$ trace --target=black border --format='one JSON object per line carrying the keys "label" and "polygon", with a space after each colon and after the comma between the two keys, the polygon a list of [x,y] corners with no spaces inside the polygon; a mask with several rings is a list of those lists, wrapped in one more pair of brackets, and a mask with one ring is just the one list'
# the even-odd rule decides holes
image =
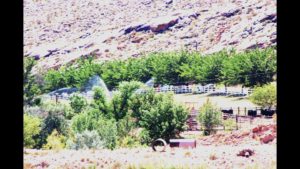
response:
{"label": "black border", "polygon": [[299,112],[298,108],[299,102],[295,97],[299,96],[297,89],[298,87],[297,83],[299,75],[297,75],[296,69],[299,68],[299,62],[296,61],[297,57],[297,46],[300,42],[297,43],[297,29],[299,30],[299,27],[295,25],[299,20],[296,13],[298,13],[300,9],[293,9],[293,7],[299,7],[299,5],[293,4],[292,5],[291,1],[287,2],[282,0],[281,2],[277,1],[277,56],[277,68],[277,96],[278,100],[277,107],[277,168],[296,168],[294,166],[298,166],[297,162],[300,161],[296,158],[299,156],[297,151],[295,151],[299,143],[297,135],[300,133],[295,130],[299,124]]}
{"label": "black border", "polygon": [[[5,149],[5,152],[2,151],[1,155],[3,161],[2,166],[9,166],[1,168],[15,168],[13,169],[23,168],[23,0],[15,0],[13,1],[6,1],[1,3],[2,9],[2,19],[1,29],[5,28],[1,32],[2,37],[6,37],[1,39],[2,43],[1,44],[2,49],[1,52],[1,61],[2,65],[1,78],[1,89],[2,90],[1,94],[2,98],[1,101],[2,105],[0,110],[1,114],[1,142],[2,140],[1,149]],[[4,91],[5,95],[2,94]]]}

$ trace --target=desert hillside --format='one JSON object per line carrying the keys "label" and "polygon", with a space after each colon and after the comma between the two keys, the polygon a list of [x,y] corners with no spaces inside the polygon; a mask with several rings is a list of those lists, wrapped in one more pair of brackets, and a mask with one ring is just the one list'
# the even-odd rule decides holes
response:
{"label": "desert hillside", "polygon": [[159,0],[113,0],[109,1],[101,0],[24,0],[24,56],[32,56],[39,60],[37,67],[45,69],[59,66],[77,59],[82,55],[94,53],[99,60],[121,59],[125,59],[129,57],[138,57],[146,53],[158,51],[165,51],[187,49],[200,51],[204,53],[211,53],[226,48],[234,48],[238,50],[243,50],[258,47],[264,47],[276,45],[276,1],[272,0]]}

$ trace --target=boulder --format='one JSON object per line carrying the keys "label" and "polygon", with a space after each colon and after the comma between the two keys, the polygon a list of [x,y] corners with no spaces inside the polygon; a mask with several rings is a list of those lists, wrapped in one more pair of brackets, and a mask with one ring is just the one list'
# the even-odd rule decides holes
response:
{"label": "boulder", "polygon": [[173,3],[173,0],[164,0],[165,4],[169,5],[169,4]]}
{"label": "boulder", "polygon": [[247,157],[248,158],[250,156],[254,155],[254,151],[249,149],[245,149],[241,151],[236,155],[238,156]]}
{"label": "boulder", "polygon": [[161,33],[168,29],[168,28],[173,26],[178,23],[178,18],[173,16],[168,16],[164,17],[161,17],[154,20],[150,23],[150,30],[153,32],[157,33]]}
{"label": "boulder", "polygon": [[124,29],[123,28],[124,32],[123,34],[128,34],[132,32],[132,31],[141,32],[151,31],[155,33],[162,33],[175,25],[176,25],[176,28],[181,28],[186,26],[190,24],[192,20],[192,18],[197,18],[200,14],[196,12],[186,11],[181,11],[172,14],[155,18],[148,21],[144,23],[136,23]]}
{"label": "boulder", "polygon": [[222,13],[221,15],[228,18],[233,16],[240,12],[242,10],[238,9],[232,9],[234,10],[230,10],[227,12]]}
{"label": "boulder", "polygon": [[260,23],[267,21],[276,22],[277,21],[277,17],[276,13],[272,14],[266,16],[260,20]]}
{"label": "boulder", "polygon": [[148,5],[152,3],[152,0],[143,0],[141,3],[145,5]]}
{"label": "boulder", "polygon": [[275,139],[275,135],[270,134],[266,136],[262,138],[261,137],[261,141],[265,144],[266,144],[273,141]]}

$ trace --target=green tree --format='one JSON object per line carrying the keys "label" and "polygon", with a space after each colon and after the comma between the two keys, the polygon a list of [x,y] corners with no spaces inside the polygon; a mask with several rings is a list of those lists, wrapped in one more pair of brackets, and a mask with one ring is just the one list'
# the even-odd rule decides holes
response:
{"label": "green tree", "polygon": [[94,87],[93,89],[94,93],[93,97],[93,101],[91,105],[93,108],[97,109],[102,113],[108,118],[112,118],[112,113],[108,103],[105,93],[104,95],[104,90],[102,88],[98,87]]}
{"label": "green tree", "polygon": [[145,82],[151,78],[151,74],[150,67],[151,66],[147,65],[147,59],[144,57],[140,57],[142,58],[129,58],[126,62],[127,74],[128,80],[133,80],[138,81]]}
{"label": "green tree", "polygon": [[163,53],[159,53],[150,55],[149,57],[152,57],[151,62],[152,71],[152,75],[155,79],[156,83],[161,84],[175,84],[180,82],[184,82],[184,80],[180,75],[180,66],[187,62],[187,58],[188,54],[186,51],[182,51],[178,53],[173,52]]}
{"label": "green tree", "polygon": [[221,72],[223,68],[223,63],[228,57],[228,53],[225,51],[221,51],[204,57],[203,59],[203,63],[200,69],[200,75],[198,76],[202,76],[202,84],[217,83],[223,82],[222,81],[222,74]]}
{"label": "green tree", "polygon": [[132,110],[132,117],[133,117],[137,120],[136,125],[140,127],[141,126],[140,123],[142,116],[144,110],[150,110],[154,105],[158,104],[158,101],[157,96],[154,90],[155,89],[149,88],[151,89],[145,89],[144,87],[143,91],[144,89],[143,93],[135,93],[132,97],[130,107],[131,112]]}
{"label": "green tree", "polygon": [[23,78],[24,96],[24,104],[27,105],[32,105],[35,103],[34,98],[41,93],[40,86],[36,83],[36,79],[34,75],[32,75],[32,69],[36,64],[36,62],[33,57],[25,57],[24,64],[24,73]]}
{"label": "green tree", "polygon": [[250,86],[251,87],[257,85],[262,85],[267,83],[273,81],[273,77],[276,73],[276,54],[274,48],[269,48],[265,49],[259,49],[251,50],[244,52],[236,53],[232,53],[230,58],[224,61],[224,69],[223,67],[222,72],[224,83],[229,85],[242,84],[246,86]]}
{"label": "green tree", "polygon": [[65,87],[75,87],[79,89],[81,89],[84,85],[89,79],[91,77],[96,74],[98,74],[102,72],[101,68],[102,64],[97,64],[93,62],[93,59],[89,59],[92,57],[88,58],[88,59],[84,58],[77,60],[74,64],[70,65],[70,64],[62,66],[57,70],[52,69],[48,71],[45,75],[44,82],[45,80],[45,87],[46,91],[50,91]]}
{"label": "green tree", "polygon": [[156,104],[151,107],[150,109],[146,109],[142,111],[140,123],[141,127],[145,128],[148,132],[147,133],[149,137],[153,140],[158,138],[162,138],[168,141],[172,138],[176,137],[177,136],[175,135],[184,130],[186,121],[188,114],[187,110],[183,107],[174,103],[171,93],[166,94],[158,94],[155,96]]}
{"label": "green tree", "polygon": [[65,75],[64,77],[64,74],[65,68],[63,67],[59,69],[61,70],[49,70],[45,76],[44,81],[45,79],[45,90],[48,91],[52,91],[60,88],[68,86],[67,85],[67,80]]}
{"label": "green tree", "polygon": [[101,75],[102,78],[106,84],[109,90],[111,90],[117,86],[118,86],[118,83],[122,81],[126,81],[129,80],[127,76],[127,69],[126,64],[124,61],[116,60],[114,61],[110,61],[105,63],[102,68],[102,72],[103,72]]}
{"label": "green tree", "polygon": [[182,64],[179,69],[181,77],[188,80],[189,81],[195,82],[197,83],[205,81],[205,80],[202,73],[202,69],[204,62],[204,57],[198,53],[193,53],[190,55],[188,55],[187,60],[187,62]]}
{"label": "green tree", "polygon": [[270,108],[277,105],[277,101],[276,86],[272,84],[268,84],[261,87],[256,87],[250,97],[250,100],[254,103],[260,106]]}
{"label": "green tree", "polygon": [[218,125],[222,124],[222,114],[218,108],[212,104],[208,99],[207,102],[201,107],[199,111],[198,120],[200,123],[204,128],[204,135],[210,135],[213,131],[214,133],[214,128]]}
{"label": "green tree", "polygon": [[33,138],[38,135],[40,135],[39,134],[41,130],[41,119],[40,119],[37,117],[32,116],[25,114],[24,115],[24,146],[27,148],[33,148],[35,146],[36,142],[37,141]]}
{"label": "green tree", "polygon": [[126,115],[129,110],[130,101],[134,93],[138,89],[143,85],[141,82],[133,81],[129,82],[123,82],[119,84],[118,89],[114,94],[110,104],[111,104],[112,110],[114,117],[117,121],[121,119],[126,116]]}

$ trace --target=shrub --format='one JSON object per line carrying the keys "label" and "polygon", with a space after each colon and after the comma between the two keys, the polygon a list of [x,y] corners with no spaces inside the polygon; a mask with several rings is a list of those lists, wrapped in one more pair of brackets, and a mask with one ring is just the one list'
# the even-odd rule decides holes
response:
{"label": "shrub", "polygon": [[45,149],[50,149],[59,150],[64,148],[66,143],[64,142],[66,142],[66,138],[62,135],[57,132],[58,131],[54,129],[52,133],[47,137],[47,143],[42,147]]}
{"label": "shrub", "polygon": [[154,97],[155,102],[150,109],[146,109],[142,111],[140,123],[141,127],[145,128],[148,132],[149,136],[152,140],[160,138],[166,139],[164,140],[169,141],[170,138],[174,138],[179,132],[184,130],[186,121],[188,114],[187,110],[183,107],[174,103],[173,99],[173,95],[170,93],[166,93],[168,94],[156,94],[155,99]]}
{"label": "shrub", "polygon": [[97,130],[98,126],[99,126],[98,121],[101,117],[101,113],[97,110],[92,108],[85,110],[85,112],[79,114],[73,117],[71,124],[72,130],[76,133],[81,133],[85,131],[86,130]]}
{"label": "shrub", "polygon": [[62,115],[50,112],[48,116],[43,120],[41,133],[37,138],[39,141],[36,148],[41,148],[46,142],[47,137],[55,130],[60,134],[65,135],[67,135],[68,131],[68,124],[64,117]]}
{"label": "shrub", "polygon": [[50,101],[42,103],[41,107],[40,107],[42,111],[46,112],[47,115],[51,113],[54,114],[63,116],[67,119],[70,119],[75,115],[73,110],[72,109],[69,104],[61,102],[57,103],[56,103],[52,101]]}
{"label": "shrub", "polygon": [[144,145],[146,145],[150,143],[152,142],[150,141],[153,141],[150,137],[149,131],[145,129],[144,129],[139,133],[138,138],[140,143]]}
{"label": "shrub", "polygon": [[119,139],[118,143],[118,147],[129,148],[137,147],[140,146],[140,143],[138,139],[131,136],[125,136],[124,138],[120,139]]}
{"label": "shrub", "polygon": [[75,137],[72,141],[72,139],[68,140],[67,145],[68,148],[73,149],[77,149],[75,150],[82,149],[96,149],[103,148],[104,146],[104,144],[101,138],[97,132],[98,131],[93,130],[91,131],[85,130],[85,131],[81,133],[77,133],[76,132]]}
{"label": "shrub", "polygon": [[96,130],[103,141],[104,143],[104,147],[112,149],[115,148],[116,144],[117,136],[117,127],[116,122],[112,119],[108,119],[104,117],[100,113],[98,110],[94,109],[90,109],[85,112],[77,115],[72,119],[72,128],[75,133],[81,133],[85,131],[86,130],[93,131],[91,130]]}
{"label": "shrub", "polygon": [[230,130],[235,129],[236,125],[236,121],[233,119],[226,119],[228,120],[224,120],[223,123],[223,124],[225,128],[225,130]]}
{"label": "shrub", "polygon": [[41,118],[41,119],[46,117],[47,116],[47,112],[44,110],[43,109],[41,106],[24,106],[24,112],[26,112],[26,114],[33,116],[35,116]]}
{"label": "shrub", "polygon": [[199,112],[198,119],[200,123],[204,128],[204,135],[209,135],[214,131],[214,127],[221,124],[222,122],[222,113],[218,110],[219,109],[215,106],[207,99],[207,102],[200,108]]}
{"label": "shrub", "polygon": [[100,118],[99,121],[99,125],[98,130],[97,128],[98,133],[103,141],[104,141],[104,145],[106,148],[113,149],[116,147],[117,139],[118,139],[117,126],[115,120],[111,119],[107,120],[109,119]]}
{"label": "shrub", "polygon": [[87,101],[84,97],[77,94],[72,94],[70,98],[70,105],[76,114],[77,114],[83,111],[83,110],[87,105]]}
{"label": "shrub", "polygon": [[135,126],[135,122],[133,118],[128,114],[124,117],[124,118],[118,121],[117,125],[118,135],[119,137],[123,137],[127,136],[130,132]]}
{"label": "shrub", "polygon": [[32,116],[30,115],[24,114],[24,146],[27,148],[33,148],[35,146],[36,142],[35,138],[33,137],[39,134],[41,130],[41,120],[37,117]]}
{"label": "shrub", "polygon": [[271,84],[267,85],[265,85],[261,87],[256,87],[254,90],[254,91],[250,97],[250,100],[254,103],[260,106],[264,107],[268,107],[269,109],[273,106],[276,106],[277,104],[277,100],[276,89],[275,85]]}

